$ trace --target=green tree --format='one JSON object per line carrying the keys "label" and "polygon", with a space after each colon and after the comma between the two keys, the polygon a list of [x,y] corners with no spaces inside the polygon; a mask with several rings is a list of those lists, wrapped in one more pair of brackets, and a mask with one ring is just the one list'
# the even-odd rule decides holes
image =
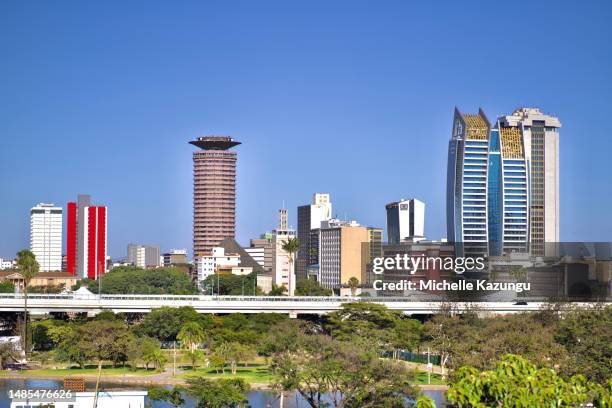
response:
{"label": "green tree", "polygon": [[563,367],[563,371],[566,376],[582,374],[588,379],[603,384],[612,377],[612,343],[611,339],[612,317],[612,305],[599,305],[591,308],[582,308],[574,307],[564,311],[562,317],[556,320],[553,328],[555,340],[565,348],[569,357]]}
{"label": "green tree", "polygon": [[234,342],[228,344],[228,348],[227,359],[230,365],[231,372],[234,376],[237,372],[237,367],[241,362],[245,364],[248,360],[253,358],[256,354],[252,346]]}
{"label": "green tree", "polygon": [[436,408],[436,404],[435,404],[434,400],[429,397],[423,395],[418,397],[415,404],[415,408]]}
{"label": "green tree", "polygon": [[43,319],[45,320],[34,321],[31,323],[32,343],[33,349],[37,351],[48,351],[56,348],[63,338],[70,334],[73,329],[72,324],[62,320],[52,319]]}
{"label": "green tree", "polygon": [[178,308],[166,307],[158,308],[153,310],[143,318],[143,319],[134,329],[135,333],[140,336],[146,336],[155,338],[161,341],[172,341],[176,340],[177,336],[183,325],[189,322],[197,322],[204,330],[213,326],[213,319],[211,315],[197,313],[193,307],[182,307]]}
{"label": "green tree", "polygon": [[[567,360],[567,351],[555,341],[553,328],[542,324],[530,314],[525,314],[479,318],[473,313],[468,313],[461,315],[444,313],[435,316],[424,325],[424,335],[426,342],[433,351],[441,356],[441,363],[443,370],[447,368],[454,370],[462,366],[468,365],[483,370],[492,368],[501,357],[507,354],[514,354],[523,356],[541,366],[565,365]],[[532,333],[539,333],[535,337]]]}
{"label": "green tree", "polygon": [[5,281],[0,281],[0,293],[13,293],[15,292],[15,288],[14,284],[11,281],[7,280],[3,280]]}
{"label": "green tree", "polygon": [[167,294],[182,295],[197,294],[197,288],[187,274],[175,268],[167,268],[145,269],[134,267],[122,267],[114,268],[106,274],[102,275],[100,285],[96,283],[88,285],[89,290],[97,294],[98,286],[102,287],[102,292],[106,294]]}
{"label": "green tree", "polygon": [[566,381],[550,368],[538,368],[527,360],[519,356],[513,355],[507,355],[497,364],[493,370],[480,372],[473,367],[465,366],[458,370],[447,394],[449,401],[459,407],[474,407],[481,408],[496,406],[531,407],[575,407],[590,403],[597,407],[609,407],[612,402],[612,381],[605,387],[595,383],[590,383],[582,376],[575,376]]}
{"label": "green tree", "polygon": [[112,361],[115,366],[119,362],[127,361],[128,358],[127,353],[132,347],[135,340],[134,336],[128,329],[125,323],[119,320],[99,319],[101,320],[93,320],[80,326],[74,331],[73,335],[63,341],[61,347],[64,351],[65,357],[71,360],[76,360],[82,366],[87,361],[93,361],[97,363],[98,369],[98,374],[96,382],[94,402],[94,406],[96,406],[98,395],[98,390],[102,369],[103,361]]}
{"label": "green tree", "polygon": [[372,407],[403,407],[406,399],[418,395],[418,390],[411,386],[410,382],[414,377],[412,372],[407,369],[405,364],[393,361],[380,359],[376,352],[355,342],[346,342],[335,340],[325,335],[310,335],[298,334],[296,340],[288,350],[273,353],[271,368],[276,378],[275,388],[287,391],[295,390],[314,408],[327,406],[324,396],[329,398],[333,407],[361,408]]}
{"label": "green tree", "polygon": [[136,337],[133,342],[132,341],[127,352],[127,357],[133,369],[136,369],[140,363],[144,364],[146,369],[148,370],[150,365],[152,364],[162,370],[167,360],[167,358],[160,347],[160,342],[156,339],[148,337]]}
{"label": "green tree", "polygon": [[184,405],[185,401],[182,396],[181,389],[176,387],[172,389],[167,389],[159,387],[153,387],[148,390],[148,395],[149,399],[156,401],[163,401],[168,403],[174,407],[180,407]]}
{"label": "green tree", "polygon": [[298,278],[296,282],[296,286],[295,295],[300,296],[331,296],[333,293],[333,290],[321,287],[319,283],[314,279],[302,278]]}
{"label": "green tree", "polygon": [[300,241],[296,238],[289,238],[282,243],[282,248],[288,255],[288,259],[290,272],[290,276],[288,292],[288,296],[295,296],[296,278],[294,265],[295,255],[298,251],[300,246]]}
{"label": "green tree", "polygon": [[258,295],[262,294],[261,288],[257,287],[257,280],[256,273],[252,273],[248,275],[218,274],[211,275],[201,282],[201,286],[205,288],[212,288],[215,293],[221,295],[233,295],[238,296],[243,294],[247,296]]}
{"label": "green tree", "polygon": [[323,325],[326,331],[334,338],[339,340],[368,342],[377,350],[381,352],[397,348],[413,350],[419,343],[421,335],[421,324],[416,320],[410,319],[398,312],[388,310],[384,305],[362,302],[344,303],[341,310],[328,314]]}
{"label": "green tree", "polygon": [[182,347],[186,349],[191,359],[193,369],[195,370],[198,357],[200,357],[199,346],[206,340],[206,336],[201,326],[196,322],[187,322],[182,326],[180,331],[177,336],[177,339],[181,341]]}
{"label": "green tree", "polygon": [[347,281],[347,285],[350,289],[352,297],[353,296],[355,296],[356,292],[356,291],[359,287],[360,283],[357,277],[352,277]]}
{"label": "green tree", "polygon": [[35,258],[35,255],[29,250],[23,250],[17,252],[17,261],[16,259],[17,268],[23,280],[24,308],[24,320],[22,336],[22,342],[23,348],[27,358],[29,351],[28,326],[28,288],[31,281],[39,272],[39,265]]}
{"label": "green tree", "polygon": [[231,408],[248,407],[247,402],[246,394],[249,390],[249,385],[241,378],[210,380],[200,377],[191,377],[187,379],[187,393],[196,399],[198,408]]}
{"label": "green tree", "polygon": [[274,284],[272,284],[272,288],[268,294],[270,296],[283,296],[286,292],[287,294],[287,289],[285,286],[285,285],[278,286]]}

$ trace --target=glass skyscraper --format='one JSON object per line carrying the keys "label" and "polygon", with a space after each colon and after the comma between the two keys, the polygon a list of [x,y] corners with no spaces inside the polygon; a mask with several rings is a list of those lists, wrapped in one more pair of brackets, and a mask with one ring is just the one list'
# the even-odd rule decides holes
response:
{"label": "glass skyscraper", "polygon": [[447,226],[448,240],[457,243],[458,255],[500,255],[504,253],[530,251],[534,255],[544,255],[544,242],[558,242],[558,129],[560,125],[558,119],[541,113],[535,108],[522,108],[507,116],[501,116],[493,127],[482,110],[475,114],[464,114],[455,108],[452,137],[449,143],[447,177]]}

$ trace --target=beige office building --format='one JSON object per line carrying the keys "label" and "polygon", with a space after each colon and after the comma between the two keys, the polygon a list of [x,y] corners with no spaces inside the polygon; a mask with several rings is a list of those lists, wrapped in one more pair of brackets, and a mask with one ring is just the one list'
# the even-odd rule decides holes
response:
{"label": "beige office building", "polygon": [[373,256],[379,253],[382,236],[382,230],[378,228],[371,228],[360,225],[354,221],[329,220],[323,222],[319,234],[319,244],[320,264],[318,280],[323,287],[331,289],[337,289],[346,284],[351,277],[356,277],[361,283],[368,280],[368,268]]}

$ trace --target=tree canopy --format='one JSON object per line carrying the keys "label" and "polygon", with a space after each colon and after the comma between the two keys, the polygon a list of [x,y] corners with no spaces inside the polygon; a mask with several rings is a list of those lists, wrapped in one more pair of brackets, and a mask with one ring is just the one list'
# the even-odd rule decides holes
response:
{"label": "tree canopy", "polygon": [[89,290],[97,294],[100,286],[103,294],[169,294],[180,295],[197,294],[198,292],[196,287],[188,275],[176,268],[167,268],[145,269],[129,266],[115,267],[109,272],[101,276],[101,282],[98,282],[85,279],[76,286],[87,285]]}
{"label": "tree canopy", "polygon": [[605,386],[595,383],[590,383],[582,376],[573,376],[566,381],[551,368],[539,368],[522,357],[510,354],[505,356],[492,370],[479,372],[476,368],[468,366],[461,367],[457,372],[448,392],[448,400],[459,407],[467,407],[482,408],[496,406],[506,406],[510,402],[513,407],[575,407],[584,404],[591,403],[596,407],[609,407],[612,402],[612,380]]}

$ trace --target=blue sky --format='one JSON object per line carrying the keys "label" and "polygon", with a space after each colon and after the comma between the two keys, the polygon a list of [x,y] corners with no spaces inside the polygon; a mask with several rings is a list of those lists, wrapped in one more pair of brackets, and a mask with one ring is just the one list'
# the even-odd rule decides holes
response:
{"label": "blue sky", "polygon": [[243,142],[239,149],[238,204],[238,240],[243,243],[276,225],[276,212],[284,200],[295,226],[295,206],[308,202],[313,191],[331,192],[336,214],[374,226],[385,226],[384,203],[404,197],[416,197],[426,202],[426,235],[435,239],[445,236],[444,197],[446,154],[454,105],[469,113],[482,106],[491,119],[522,105],[536,106],[561,118],[561,235],[563,240],[612,241],[612,219],[609,208],[612,197],[612,138],[608,123],[612,115],[612,3],[607,1],[443,2],[390,1],[234,1],[154,2],[5,1],[0,3],[0,256],[9,257],[28,244],[29,208],[40,201],[64,205],[80,192],[91,194],[95,202],[109,205],[109,247],[112,257],[124,257],[128,242],[159,243],[163,250],[182,246],[191,250],[192,194],[191,138],[208,134],[228,134]]}

